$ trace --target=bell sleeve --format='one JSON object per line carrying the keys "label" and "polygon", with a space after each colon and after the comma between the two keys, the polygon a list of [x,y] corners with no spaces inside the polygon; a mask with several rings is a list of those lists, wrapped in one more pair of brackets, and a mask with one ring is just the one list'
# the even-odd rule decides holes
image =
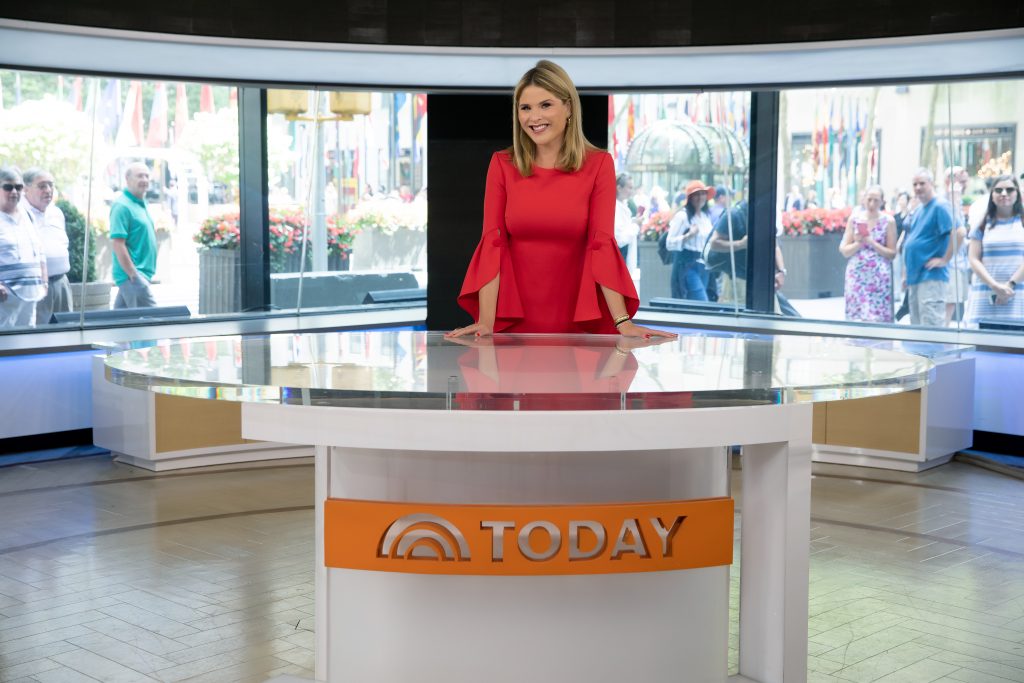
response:
{"label": "bell sleeve", "polygon": [[471,315],[474,321],[479,322],[480,310],[479,295],[480,289],[500,275],[494,330],[498,333],[523,318],[523,307],[519,296],[508,245],[508,233],[505,225],[506,185],[499,155],[497,151],[491,159],[487,174],[484,200],[483,231],[481,239],[471,259],[458,300],[459,305]]}
{"label": "bell sleeve", "polygon": [[629,272],[614,237],[615,191],[615,177],[610,155],[602,151],[590,199],[589,210],[588,242],[573,321],[585,332],[614,334],[616,330],[601,288],[602,285],[623,295],[628,314],[632,317],[639,308],[639,300]]}

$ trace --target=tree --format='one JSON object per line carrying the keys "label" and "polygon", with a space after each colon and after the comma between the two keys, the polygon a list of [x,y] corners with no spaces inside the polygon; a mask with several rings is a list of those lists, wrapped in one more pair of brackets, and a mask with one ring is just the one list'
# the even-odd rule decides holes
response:
{"label": "tree", "polygon": [[936,157],[935,121],[938,108],[939,97],[941,84],[933,84],[929,102],[928,117],[921,150],[921,167],[931,170],[934,169]]}
{"label": "tree", "polygon": [[70,104],[47,98],[42,100],[28,101],[0,113],[0,158],[23,169],[35,166],[44,168],[53,174],[59,188],[71,189],[77,180],[89,171],[90,146],[89,142],[92,129],[89,118],[85,113],[76,111]]}

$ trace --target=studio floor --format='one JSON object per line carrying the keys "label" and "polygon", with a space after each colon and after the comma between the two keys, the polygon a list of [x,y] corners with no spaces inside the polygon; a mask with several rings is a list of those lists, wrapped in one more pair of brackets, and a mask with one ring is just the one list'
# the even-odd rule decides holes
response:
{"label": "studio floor", "polygon": [[[115,463],[107,456],[0,467],[0,680],[41,682],[260,681],[281,674],[313,676],[313,469],[308,460],[158,474]],[[920,475],[816,464],[813,485],[808,681],[817,682],[929,682],[1003,683],[1024,680],[1024,481],[955,462]],[[732,625],[735,633],[738,589],[734,580]],[[733,491],[742,512],[742,491]],[[730,650],[733,671],[738,652]]]}

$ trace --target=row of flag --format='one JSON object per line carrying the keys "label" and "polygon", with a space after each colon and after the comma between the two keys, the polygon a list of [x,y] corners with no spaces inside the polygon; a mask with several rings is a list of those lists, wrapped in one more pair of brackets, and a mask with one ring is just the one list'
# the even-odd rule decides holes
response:
{"label": "row of flag", "polygon": [[[100,94],[99,79],[88,79],[78,76],[70,79],[59,74],[57,84],[57,97],[69,103],[77,112],[93,112],[93,97],[99,98],[95,106],[98,125],[105,141],[120,147],[165,147],[169,144],[180,145],[186,137],[190,118],[186,84],[179,82],[172,84],[175,89],[175,106],[173,128],[169,122],[168,83],[160,81],[155,83],[152,100],[149,106],[148,126],[144,123],[145,119],[142,82],[135,80],[128,82],[127,93],[122,93],[122,80],[109,79]],[[212,114],[215,110],[213,88],[208,84],[200,84],[199,112]],[[15,105],[21,103],[20,73],[15,72]],[[232,87],[229,102],[233,106],[237,106],[237,90]],[[0,110],[3,106],[3,98],[0,94]]]}
{"label": "row of flag", "polygon": [[608,99],[608,122],[610,134],[610,151],[620,167],[624,164],[627,151],[634,138],[649,125],[658,120],[675,120],[688,121],[695,124],[710,124],[731,130],[749,146],[749,92],[702,92],[700,93],[611,95]]}
{"label": "row of flag", "polygon": [[815,187],[819,198],[824,198],[830,191],[839,193],[847,205],[855,205],[858,186],[858,178],[862,163],[868,163],[868,179],[876,178],[878,169],[877,146],[873,140],[865,162],[861,158],[866,132],[869,106],[861,97],[855,94],[819,92],[815,105],[815,109],[811,156]]}

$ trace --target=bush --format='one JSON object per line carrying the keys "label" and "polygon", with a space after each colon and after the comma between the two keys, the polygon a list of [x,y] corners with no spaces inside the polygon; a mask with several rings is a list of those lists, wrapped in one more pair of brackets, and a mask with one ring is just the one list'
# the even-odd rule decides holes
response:
{"label": "bush", "polygon": [[[60,197],[56,202],[56,206],[62,211],[65,217],[67,234],[69,242],[70,269],[68,276],[70,282],[78,283],[82,282],[83,262],[83,253],[85,242],[86,218],[73,204]],[[97,233],[96,228],[91,228],[89,236],[89,247],[90,255],[87,272],[87,281],[91,282],[97,279],[96,265]]]}

